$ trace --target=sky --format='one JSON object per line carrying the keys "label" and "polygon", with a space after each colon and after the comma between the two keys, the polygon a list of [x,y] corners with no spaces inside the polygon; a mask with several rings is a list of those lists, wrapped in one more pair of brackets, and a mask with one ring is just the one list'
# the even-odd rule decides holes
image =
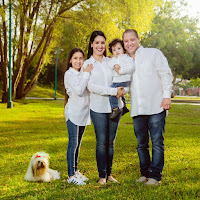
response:
{"label": "sky", "polygon": [[186,1],[188,4],[188,8],[189,14],[188,12],[189,16],[193,17],[197,17],[197,12],[199,12],[199,17],[200,15],[200,0],[186,0]]}

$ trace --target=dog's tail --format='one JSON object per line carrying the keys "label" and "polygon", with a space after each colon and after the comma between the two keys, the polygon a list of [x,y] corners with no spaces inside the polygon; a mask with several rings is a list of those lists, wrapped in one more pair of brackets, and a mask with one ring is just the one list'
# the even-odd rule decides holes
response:
{"label": "dog's tail", "polygon": [[56,170],[48,169],[48,171],[51,176],[52,180],[60,179],[60,173]]}

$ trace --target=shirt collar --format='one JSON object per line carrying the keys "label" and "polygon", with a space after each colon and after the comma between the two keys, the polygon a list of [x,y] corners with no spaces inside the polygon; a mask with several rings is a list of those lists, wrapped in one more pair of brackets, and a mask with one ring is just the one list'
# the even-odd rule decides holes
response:
{"label": "shirt collar", "polygon": [[139,54],[139,56],[142,52],[144,48],[145,47],[141,46],[136,50],[136,54]]}
{"label": "shirt collar", "polygon": [[70,66],[69,71],[76,75],[79,75],[80,73],[80,72],[71,67]]}
{"label": "shirt collar", "polygon": [[[100,62],[96,60],[95,59],[93,56],[90,57],[91,63],[92,64],[96,63],[94,62]],[[106,60],[106,58],[103,54],[103,58],[102,61]]]}

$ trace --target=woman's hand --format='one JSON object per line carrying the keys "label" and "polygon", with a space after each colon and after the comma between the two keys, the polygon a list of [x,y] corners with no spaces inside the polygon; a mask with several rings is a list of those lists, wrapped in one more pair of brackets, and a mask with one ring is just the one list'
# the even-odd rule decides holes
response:
{"label": "woman's hand", "polygon": [[86,68],[83,68],[83,72],[89,72],[90,74],[91,70],[92,72],[93,66],[92,64],[88,64]]}
{"label": "woman's hand", "polygon": [[117,87],[117,93],[116,97],[122,97],[125,93],[124,87]]}

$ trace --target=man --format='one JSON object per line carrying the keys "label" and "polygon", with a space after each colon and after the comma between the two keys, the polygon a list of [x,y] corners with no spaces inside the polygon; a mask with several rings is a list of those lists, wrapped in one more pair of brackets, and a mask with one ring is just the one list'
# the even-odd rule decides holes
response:
{"label": "man", "polygon": [[[171,106],[172,78],[172,74],[166,58],[160,50],[153,48],[143,48],[140,44],[140,39],[136,31],[132,29],[128,29],[123,34],[123,42],[126,50],[130,57],[132,57],[135,64],[135,71],[133,74],[130,90],[131,94],[131,116],[133,119],[134,130],[137,140],[138,145],[137,149],[140,162],[140,167],[141,177],[135,181],[138,182],[143,182],[147,185],[157,185],[162,182],[160,181],[164,164],[164,134],[165,126],[166,110],[170,110]],[[152,159],[150,159],[149,148],[149,133],[152,141]]]}

